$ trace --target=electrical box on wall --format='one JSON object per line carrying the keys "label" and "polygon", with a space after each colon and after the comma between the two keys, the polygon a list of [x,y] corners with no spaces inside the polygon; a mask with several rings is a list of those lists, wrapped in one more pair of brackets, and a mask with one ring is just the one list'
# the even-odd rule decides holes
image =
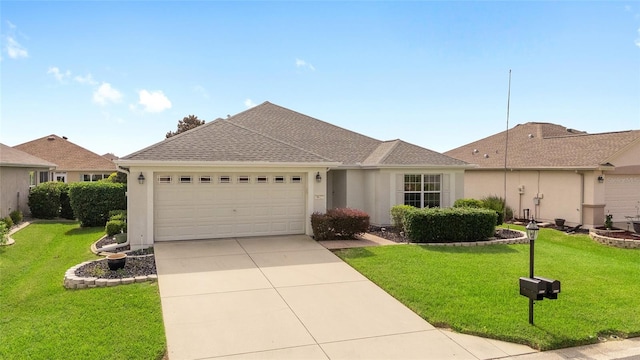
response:
{"label": "electrical box on wall", "polygon": [[518,187],[518,193],[520,194],[524,194],[525,190],[525,186],[523,185],[522,185]]}
{"label": "electrical box on wall", "polygon": [[535,205],[539,205],[540,203],[540,198],[536,197],[534,197],[533,200],[533,204]]}

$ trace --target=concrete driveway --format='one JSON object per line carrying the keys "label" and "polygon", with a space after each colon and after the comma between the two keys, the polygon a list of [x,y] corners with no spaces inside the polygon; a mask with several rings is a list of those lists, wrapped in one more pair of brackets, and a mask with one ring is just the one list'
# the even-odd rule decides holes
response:
{"label": "concrete driveway", "polygon": [[291,236],[164,242],[154,244],[165,328],[170,359],[352,359],[488,359],[533,353],[528,347],[453,333],[436,329],[309,237]]}

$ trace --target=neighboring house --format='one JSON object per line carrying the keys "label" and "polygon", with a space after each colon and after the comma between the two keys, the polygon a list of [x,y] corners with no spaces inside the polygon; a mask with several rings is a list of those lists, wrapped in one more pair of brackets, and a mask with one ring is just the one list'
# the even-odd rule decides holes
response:
{"label": "neighboring house", "polygon": [[591,134],[548,123],[531,122],[508,129],[508,148],[505,168],[505,145],[507,140],[506,131],[449,151],[445,154],[478,166],[465,172],[465,198],[480,198],[490,195],[504,196],[506,186],[506,201],[517,217],[524,218],[527,212],[538,221],[552,221],[556,218],[564,218],[569,226],[580,224],[588,228],[603,225],[606,214],[611,214],[617,226],[626,228],[627,217],[638,215],[640,203],[640,130]]}
{"label": "neighboring house", "polygon": [[128,172],[128,232],[132,247],[137,248],[151,245],[155,241],[288,234],[311,234],[310,217],[313,212],[325,212],[328,208],[345,207],[361,209],[369,213],[372,224],[385,225],[390,223],[390,208],[397,204],[447,207],[463,195],[465,162],[398,140],[380,141],[330,124],[279,106],[266,102],[227,119],[218,119],[145,148],[116,161],[122,172]]}
{"label": "neighboring house", "polygon": [[56,135],[50,135],[29,142],[14,146],[17,149],[57,164],[56,172],[40,173],[39,182],[56,181],[68,183],[77,182],[89,182],[101,180],[116,172],[116,166],[114,162],[104,157],[90,151],[71,142],[65,137],[60,137]]}
{"label": "neighboring house", "polygon": [[119,157],[118,157],[112,153],[106,153],[101,156],[111,161],[113,161],[119,159]]}
{"label": "neighboring house", "polygon": [[0,143],[0,219],[5,217],[15,210],[19,210],[25,214],[29,213],[28,202],[29,188],[38,184],[38,173],[41,172],[47,173],[52,170],[57,166],[52,163],[6,145]]}

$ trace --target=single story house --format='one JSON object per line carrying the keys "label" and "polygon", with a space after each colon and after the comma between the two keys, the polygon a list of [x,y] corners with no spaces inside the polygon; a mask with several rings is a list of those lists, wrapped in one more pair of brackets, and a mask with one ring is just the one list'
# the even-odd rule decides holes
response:
{"label": "single story house", "polygon": [[565,219],[567,225],[580,225],[590,228],[603,225],[606,214],[611,214],[615,225],[625,229],[630,217],[640,215],[640,130],[590,134],[550,123],[530,122],[518,125],[508,130],[445,152],[449,156],[477,165],[465,173],[465,198],[480,198],[491,195],[506,196],[506,203],[513,209],[515,217],[526,218],[527,213],[537,220],[553,222],[557,218]]}
{"label": "single story house", "polygon": [[225,119],[218,119],[150,146],[117,160],[120,171],[128,173],[128,234],[132,248],[146,247],[157,241],[290,234],[311,234],[310,217],[313,212],[324,212],[330,208],[346,207],[361,209],[368,213],[373,224],[386,225],[390,223],[390,208],[397,204],[410,204],[418,207],[431,206],[447,207],[463,195],[465,162],[444,155],[400,140],[380,141],[276,105],[267,102]]}
{"label": "single story house", "polygon": [[55,169],[56,165],[50,162],[0,143],[0,218],[7,217],[13,210],[18,210],[25,214],[29,213],[28,202],[29,188],[39,184],[37,174],[39,172],[48,172]]}
{"label": "single story house", "polygon": [[109,177],[112,173],[116,172],[116,166],[113,161],[90,151],[69,141],[66,137],[61,137],[52,134],[47,136],[14,146],[17,149],[48,161],[57,164],[56,170],[47,172],[43,171],[39,172],[38,177],[39,182],[54,181],[69,183],[76,182],[89,182],[101,180]]}

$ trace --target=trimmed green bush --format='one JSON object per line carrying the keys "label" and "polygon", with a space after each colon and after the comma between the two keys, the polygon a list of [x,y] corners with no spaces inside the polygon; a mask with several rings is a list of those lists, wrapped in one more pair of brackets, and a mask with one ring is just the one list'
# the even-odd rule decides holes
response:
{"label": "trimmed green bush", "polygon": [[497,214],[493,210],[468,208],[426,208],[424,209],[412,209],[405,214],[405,231],[410,240],[414,242],[461,242],[480,241],[492,237],[494,234]]}
{"label": "trimmed green bush", "polygon": [[106,226],[110,210],[122,210],[126,208],[126,188],[125,184],[104,182],[83,182],[70,184],[69,189],[70,202],[74,213],[83,227],[100,226]]}
{"label": "trimmed green bush", "polygon": [[18,224],[22,222],[23,218],[23,215],[21,211],[19,210],[14,210],[9,215],[14,224]]}
{"label": "trimmed green bush", "polygon": [[390,212],[392,220],[392,224],[396,229],[404,230],[404,217],[407,211],[415,208],[409,205],[396,205],[391,208]]}
{"label": "trimmed green bush", "polygon": [[57,183],[60,190],[60,212],[59,216],[65,219],[76,220],[70,203],[69,192],[69,184],[63,183],[59,182],[61,183]]}
{"label": "trimmed green bush", "polygon": [[108,220],[105,226],[105,232],[106,232],[108,236],[113,236],[120,233],[124,230],[125,226],[125,222],[122,220]]}
{"label": "trimmed green bush", "polygon": [[457,199],[454,203],[453,207],[459,207],[478,208],[483,208],[484,206],[483,201],[481,200],[469,198],[464,198],[462,199]]}
{"label": "trimmed green bush", "polygon": [[9,216],[8,216],[4,218],[3,217],[2,221],[9,229],[13,227],[14,225],[14,223],[11,217]]}
{"label": "trimmed green bush", "polygon": [[33,187],[30,191],[28,199],[28,204],[32,217],[43,219],[52,219],[58,217],[60,212],[60,188],[56,182],[46,182]]}
{"label": "trimmed green bush", "polygon": [[485,208],[495,210],[498,215],[497,221],[497,225],[501,225],[505,220],[505,214],[506,216],[506,220],[510,220],[513,219],[513,210],[507,206],[505,212],[505,200],[501,197],[495,195],[489,196],[482,199],[484,209]]}

